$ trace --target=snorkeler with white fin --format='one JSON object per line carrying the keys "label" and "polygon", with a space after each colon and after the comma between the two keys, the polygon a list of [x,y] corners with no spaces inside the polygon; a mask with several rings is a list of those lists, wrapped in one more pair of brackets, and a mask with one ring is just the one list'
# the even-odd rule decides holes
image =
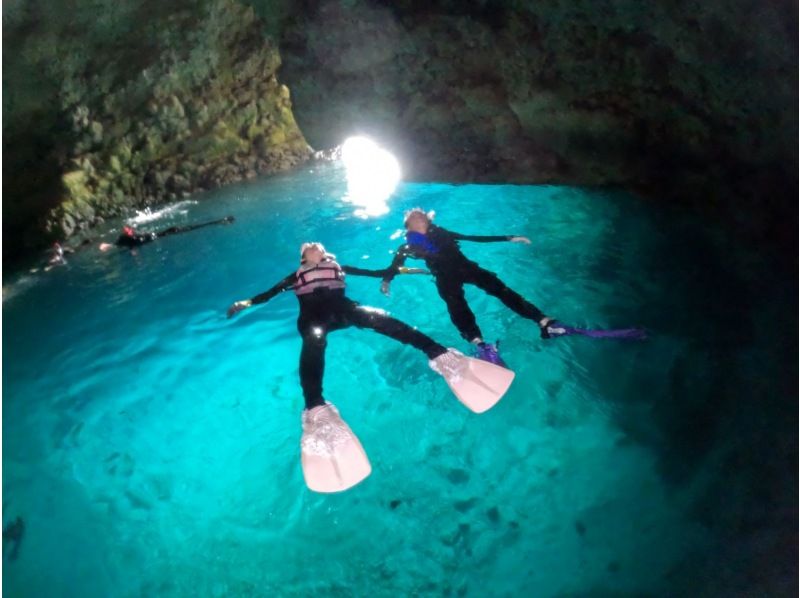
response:
{"label": "snorkeler with white fin", "polygon": [[306,483],[310,489],[319,492],[336,492],[348,489],[368,476],[372,469],[360,441],[340,416],[336,407],[323,398],[322,386],[327,333],[353,326],[370,329],[418,349],[427,355],[430,367],[442,376],[458,399],[473,412],[482,413],[499,401],[508,389],[514,377],[514,373],[502,367],[465,356],[453,349],[448,349],[417,330],[377,309],[360,305],[345,296],[345,274],[381,277],[387,275],[387,270],[369,270],[339,265],[320,243],[304,243],[301,247],[301,266],[267,291],[247,300],[235,302],[227,311],[228,318],[254,305],[265,303],[284,291],[293,290],[301,304],[297,325],[303,341],[300,359],[300,379],[305,401],[305,409],[302,414],[301,465]]}
{"label": "snorkeler with white fin", "polygon": [[101,243],[98,248],[102,251],[107,251],[115,247],[135,248],[151,242],[163,237],[175,234],[187,232],[212,225],[233,223],[235,219],[232,215],[218,220],[197,224],[185,226],[173,226],[157,232],[141,233],[137,231],[132,227],[128,225],[123,226],[122,232],[114,244],[106,243]]}
{"label": "snorkeler with white fin", "polygon": [[497,275],[465,257],[458,245],[458,241],[491,242],[514,242],[530,244],[530,240],[523,236],[512,235],[496,236],[465,235],[449,231],[433,224],[433,212],[426,212],[419,208],[415,208],[405,213],[406,243],[399,248],[381,283],[381,291],[388,296],[391,281],[407,258],[423,259],[436,281],[438,292],[446,304],[453,324],[457,327],[463,338],[477,347],[476,356],[489,362],[504,365],[496,346],[485,342],[474,315],[466,301],[464,293],[464,284],[471,284],[496,297],[516,313],[539,324],[541,338],[545,339],[564,335],[579,334],[596,338],[620,338],[641,339],[645,337],[644,331],[636,328],[613,330],[587,330],[566,326],[543,313],[540,309],[503,283]]}

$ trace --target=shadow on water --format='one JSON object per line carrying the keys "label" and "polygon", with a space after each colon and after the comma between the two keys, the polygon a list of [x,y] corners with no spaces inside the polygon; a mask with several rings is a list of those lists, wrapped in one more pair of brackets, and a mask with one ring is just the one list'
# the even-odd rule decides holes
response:
{"label": "shadow on water", "polygon": [[[796,592],[797,564],[798,445],[797,437],[798,322],[796,316],[797,278],[776,265],[787,261],[764,250],[745,248],[687,216],[651,206],[655,234],[637,237],[636,251],[642,286],[650,291],[638,312],[652,336],[650,344],[671,357],[657,374],[646,367],[626,377],[625,382],[587,357],[586,366],[597,383],[621,390],[610,394],[617,423],[631,440],[652,447],[658,457],[659,473],[668,485],[689,495],[688,513],[714,533],[715,549],[700,559],[692,558],[675,568],[667,582],[674,590],[703,591],[703,596],[751,589],[777,595]],[[624,222],[618,222],[606,243],[618,243],[619,236],[626,234]],[[634,370],[645,363],[646,346],[633,358]]]}

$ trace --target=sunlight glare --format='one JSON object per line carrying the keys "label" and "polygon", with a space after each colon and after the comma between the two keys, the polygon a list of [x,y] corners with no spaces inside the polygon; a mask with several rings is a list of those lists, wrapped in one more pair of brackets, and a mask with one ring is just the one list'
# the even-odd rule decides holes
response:
{"label": "sunlight glare", "polygon": [[401,176],[399,163],[393,155],[366,137],[350,137],[342,145],[341,157],[346,169],[348,189],[344,199],[357,207],[355,214],[364,218],[386,214],[389,210],[387,201],[399,183]]}

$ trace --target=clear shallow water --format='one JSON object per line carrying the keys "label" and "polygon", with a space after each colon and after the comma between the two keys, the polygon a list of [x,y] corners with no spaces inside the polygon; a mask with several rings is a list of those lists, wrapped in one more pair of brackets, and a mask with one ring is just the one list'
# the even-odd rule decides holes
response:
{"label": "clear shallow water", "polygon": [[[223,190],[141,221],[153,229],[235,215],[236,223],[163,239],[132,253],[84,251],[45,276],[27,276],[3,289],[3,522],[22,516],[27,526],[17,560],[4,559],[3,591],[13,596],[67,596],[440,595],[467,596],[668,595],[706,584],[713,589],[737,581],[736,551],[751,555],[742,528],[752,505],[753,472],[782,466],[792,451],[773,442],[771,455],[759,453],[783,404],[772,380],[787,376],[758,346],[768,346],[754,318],[775,318],[778,302],[758,303],[719,254],[720,240],[704,233],[702,224],[620,194],[556,187],[405,184],[397,190],[386,216],[354,218],[341,168],[326,166]],[[503,354],[518,378],[499,406],[479,417],[463,408],[418,352],[367,331],[351,329],[330,335],[324,391],[362,440],[374,469],[365,483],[341,495],[317,495],[305,490],[299,465],[300,412],[303,403],[298,381],[297,302],[290,293],[226,321],[227,305],[265,290],[296,267],[300,242],[319,239],[345,264],[381,268],[390,261],[404,209],[419,205],[437,210],[440,225],[464,233],[528,235],[534,245],[462,243],[463,250],[549,313],[573,325],[604,327],[642,325],[651,331],[650,341],[629,343],[572,338],[541,342],[536,327],[473,288],[466,293],[487,339],[502,338]],[[348,277],[348,295],[417,326],[444,344],[466,350],[427,276],[398,277],[388,300],[379,293],[377,279]],[[772,501],[777,478],[766,475],[759,488]],[[755,414],[749,407],[767,394],[777,403]]]}

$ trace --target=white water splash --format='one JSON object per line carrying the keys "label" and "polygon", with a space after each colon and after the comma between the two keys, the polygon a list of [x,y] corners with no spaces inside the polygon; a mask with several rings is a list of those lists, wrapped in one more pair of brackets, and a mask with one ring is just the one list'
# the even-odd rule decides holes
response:
{"label": "white water splash", "polygon": [[149,208],[141,211],[137,211],[136,216],[127,220],[128,224],[135,225],[139,225],[149,223],[169,216],[178,215],[186,215],[188,212],[188,207],[192,205],[197,204],[197,200],[184,200],[154,211]]}

